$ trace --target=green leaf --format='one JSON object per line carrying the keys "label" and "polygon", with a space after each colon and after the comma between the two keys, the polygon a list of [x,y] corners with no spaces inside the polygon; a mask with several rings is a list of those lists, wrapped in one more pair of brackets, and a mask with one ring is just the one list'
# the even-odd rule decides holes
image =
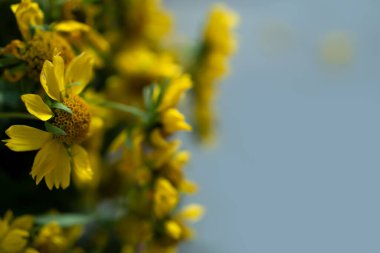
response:
{"label": "green leaf", "polygon": [[8,57],[1,58],[0,61],[0,68],[1,68],[17,64],[21,62],[21,60],[17,58],[12,56],[8,56]]}
{"label": "green leaf", "polygon": [[92,221],[93,217],[89,215],[81,214],[59,214],[57,215],[45,215],[37,216],[35,222],[39,225],[45,225],[51,222],[56,222],[62,227],[68,227],[76,225],[83,225],[88,223]]}
{"label": "green leaf", "polygon": [[161,103],[167,88],[168,87],[170,83],[170,79],[166,79],[161,86],[159,95],[158,96],[155,106],[158,107]]}
{"label": "green leaf", "polygon": [[67,107],[67,106],[62,103],[58,102],[53,102],[50,106],[50,107],[63,110],[64,111],[70,113],[68,114],[72,114],[72,113],[71,109]]}
{"label": "green leaf", "polygon": [[45,122],[45,127],[47,131],[54,134],[58,136],[62,136],[66,135],[66,132],[60,128],[53,125],[47,122]]}
{"label": "green leaf", "polygon": [[143,94],[144,104],[146,108],[150,111],[154,109],[154,105],[153,96],[155,84],[151,84],[143,89]]}

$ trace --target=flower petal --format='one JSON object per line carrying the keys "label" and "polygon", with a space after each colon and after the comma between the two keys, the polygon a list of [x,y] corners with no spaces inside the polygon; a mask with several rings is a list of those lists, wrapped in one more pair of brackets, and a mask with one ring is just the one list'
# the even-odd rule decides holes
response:
{"label": "flower petal", "polygon": [[65,88],[64,77],[64,61],[62,57],[58,55],[55,55],[53,58],[53,62],[55,75],[57,79],[60,93],[64,92]]}
{"label": "flower petal", "polygon": [[29,113],[35,116],[39,119],[43,121],[46,121],[53,117],[53,113],[51,109],[45,104],[40,96],[35,94],[26,94],[21,96],[21,98],[25,105]]}
{"label": "flower petal", "polygon": [[45,181],[49,189],[52,190],[53,186],[54,185],[56,189],[62,188],[63,189],[67,188],[70,184],[71,167],[70,158],[67,153],[63,145],[60,145],[62,150],[58,152],[62,155],[59,156],[57,161],[55,162],[54,167],[45,177]]}
{"label": "flower petal", "polygon": [[39,184],[43,177],[44,177],[54,169],[59,162],[61,156],[65,155],[66,151],[63,145],[59,142],[54,139],[52,139],[44,145],[41,149],[37,154],[34,160],[31,173],[32,177],[36,180],[36,184]]}
{"label": "flower petal", "polygon": [[65,79],[67,85],[71,86],[71,91],[75,94],[79,94],[86,86],[91,79],[92,77],[92,70],[93,60],[90,56],[89,54],[82,53],[71,61],[67,68],[66,72]]}
{"label": "flower petal", "polygon": [[61,101],[60,96],[60,84],[58,79],[57,78],[56,74],[55,67],[51,61],[46,60],[43,65],[43,66],[40,77],[40,81],[43,87],[43,88],[50,98],[51,98],[57,101]]}
{"label": "flower petal", "polygon": [[44,146],[44,144],[52,138],[52,134],[35,128],[23,125],[13,125],[7,129],[5,133],[11,138],[4,141],[7,143],[5,145],[9,148],[14,151],[26,151],[37,150]]}
{"label": "flower petal", "polygon": [[73,20],[67,20],[59,22],[55,25],[54,26],[54,30],[60,32],[69,32],[67,33],[74,32],[86,32],[90,31],[91,27],[87,25]]}
{"label": "flower petal", "polygon": [[72,154],[74,167],[74,171],[79,178],[80,179],[84,181],[88,181],[92,179],[93,173],[88,156],[86,150],[79,145],[76,145],[72,146]]}

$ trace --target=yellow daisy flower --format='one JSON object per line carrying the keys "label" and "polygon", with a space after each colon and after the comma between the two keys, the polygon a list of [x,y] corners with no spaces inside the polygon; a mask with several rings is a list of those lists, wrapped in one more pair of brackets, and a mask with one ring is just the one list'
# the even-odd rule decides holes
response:
{"label": "yellow daisy flower", "polygon": [[89,107],[79,96],[92,77],[92,62],[90,57],[84,53],[75,58],[67,67],[66,72],[64,69],[64,62],[61,56],[57,55],[53,56],[53,62],[46,60],[41,73],[40,80],[43,88],[47,94],[45,101],[39,95],[31,94],[22,95],[21,98],[30,114],[45,122],[46,131],[23,125],[14,125],[7,129],[6,132],[10,139],[5,140],[7,147],[14,151],[24,151],[39,150],[35,158],[31,173],[37,184],[44,178],[49,189],[62,187],[64,189],[68,187],[70,183],[71,170],[73,169],[77,176],[82,178],[91,179],[92,172],[86,150],[80,146],[81,142],[86,139],[90,129],[91,119],[91,115]]}

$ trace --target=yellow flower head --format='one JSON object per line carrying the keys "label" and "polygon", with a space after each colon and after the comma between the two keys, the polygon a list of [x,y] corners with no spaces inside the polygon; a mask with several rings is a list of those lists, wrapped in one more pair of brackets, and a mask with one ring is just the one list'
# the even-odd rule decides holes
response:
{"label": "yellow flower head", "polygon": [[127,75],[138,77],[143,77],[148,80],[155,81],[159,78],[170,78],[179,74],[180,72],[180,67],[176,64],[175,64],[173,59],[170,55],[163,53],[159,54],[152,51],[147,48],[142,46],[135,47],[129,48],[121,52],[116,58],[115,64],[120,73]]}
{"label": "yellow flower head", "polygon": [[144,41],[146,40],[154,43],[157,42],[170,32],[172,27],[172,18],[170,14],[162,6],[162,0],[128,0],[127,2],[125,14],[125,24],[126,34],[130,40],[138,41],[140,40]]}
{"label": "yellow flower head", "polygon": [[33,217],[28,215],[21,216],[13,220],[13,216],[12,212],[8,211],[2,220],[0,218],[0,252],[7,253],[18,253],[22,251],[26,247],[28,240],[29,235],[29,231],[33,225]]}
{"label": "yellow flower head", "polygon": [[82,235],[82,230],[81,226],[76,226],[70,227],[66,229],[61,228],[59,224],[53,221],[43,226],[38,233],[34,239],[33,243],[35,248],[44,253],[63,253],[67,251],[78,239]]}
{"label": "yellow flower head", "polygon": [[175,132],[178,131],[190,131],[193,129],[192,128],[189,124],[185,122],[185,117],[176,109],[172,108],[167,110],[162,114],[161,119],[163,126],[165,131],[170,134]]}
{"label": "yellow flower head", "polygon": [[7,129],[6,134],[11,138],[5,141],[7,146],[14,151],[22,151],[39,150],[35,158],[31,173],[37,184],[44,178],[49,189],[55,188],[67,188],[70,183],[71,168],[73,168],[78,177],[90,179],[92,174],[86,150],[79,145],[87,136],[92,122],[89,107],[79,96],[90,80],[92,75],[92,65],[91,60],[86,54],[81,54],[74,59],[65,70],[63,59],[58,55],[53,56],[53,62],[45,61],[40,79],[42,86],[48,97],[45,102],[39,95],[31,94],[26,94],[21,97],[29,113],[41,120],[45,122],[47,132],[32,127],[21,125],[14,125]]}
{"label": "yellow flower head", "polygon": [[31,0],[22,0],[20,4],[15,4],[11,6],[11,8],[16,17],[17,22],[21,33],[25,40],[29,40],[32,36],[30,33],[30,27],[41,25],[43,24],[44,16],[43,12],[41,10],[38,5],[38,3],[36,3]]}
{"label": "yellow flower head", "polygon": [[154,214],[155,214],[157,218],[162,218],[169,214],[176,206],[178,204],[179,196],[177,191],[168,180],[163,178],[159,178],[156,182],[155,186],[154,195]]}
{"label": "yellow flower head", "polygon": [[220,51],[227,55],[231,54],[235,50],[236,46],[236,42],[234,36],[232,32],[233,28],[237,25],[239,19],[237,15],[222,5],[215,5],[210,13],[208,22],[205,29],[204,34],[205,43],[213,50]]}

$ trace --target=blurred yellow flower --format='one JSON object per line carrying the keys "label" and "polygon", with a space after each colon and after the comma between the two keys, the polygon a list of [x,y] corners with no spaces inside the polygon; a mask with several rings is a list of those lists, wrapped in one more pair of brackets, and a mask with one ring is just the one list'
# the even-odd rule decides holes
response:
{"label": "blurred yellow flower", "polygon": [[33,225],[33,217],[28,215],[21,216],[13,220],[13,215],[11,211],[8,211],[5,215],[3,219],[0,219],[0,252],[5,253],[18,253],[22,252],[26,248],[30,233],[29,232]]}
{"label": "blurred yellow flower", "polygon": [[63,253],[67,251],[78,239],[82,233],[82,229],[79,225],[71,227],[64,229],[56,222],[52,221],[41,228],[38,233],[35,237],[33,241],[33,247],[42,253]]}
{"label": "blurred yellow flower", "polygon": [[164,178],[158,178],[155,184],[154,195],[154,212],[156,216],[156,217],[161,218],[170,213],[176,206],[179,198],[177,190],[175,189],[169,181]]}

